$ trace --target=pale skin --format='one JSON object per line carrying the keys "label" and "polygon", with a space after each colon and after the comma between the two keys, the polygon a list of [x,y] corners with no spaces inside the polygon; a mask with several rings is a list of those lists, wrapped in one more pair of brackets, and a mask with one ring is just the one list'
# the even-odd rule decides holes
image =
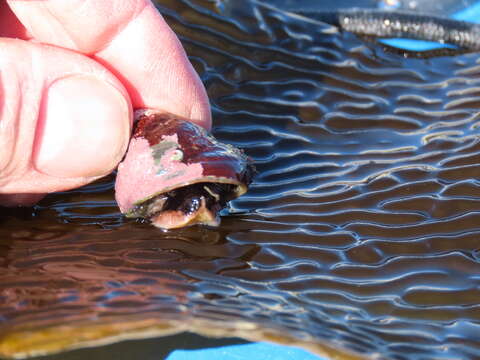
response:
{"label": "pale skin", "polygon": [[48,193],[80,187],[110,173],[118,164],[124,155],[130,138],[134,110],[142,108],[158,109],[187,118],[208,129],[211,125],[210,107],[204,87],[188,60],[178,39],[149,0],[0,0],[0,205],[32,205]]}

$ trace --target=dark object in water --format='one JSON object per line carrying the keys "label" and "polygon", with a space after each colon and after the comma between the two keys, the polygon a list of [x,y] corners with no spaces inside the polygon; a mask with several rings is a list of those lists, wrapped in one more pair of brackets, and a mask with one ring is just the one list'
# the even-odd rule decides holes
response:
{"label": "dark object in water", "polygon": [[480,25],[474,23],[447,18],[403,11],[396,11],[352,8],[354,9],[341,9],[329,12],[306,9],[297,9],[290,11],[298,14],[336,26],[341,29],[363,36],[370,36],[378,38],[406,38],[431,41],[455,45],[465,50],[476,51],[480,50]]}
{"label": "dark object in water", "polygon": [[138,121],[125,159],[119,166],[115,188],[117,201],[122,212],[128,217],[140,217],[148,219],[158,227],[168,229],[197,224],[216,226],[220,223],[218,212],[231,200],[245,193],[251,181],[254,171],[251,161],[242,151],[228,144],[220,143],[199,126],[169,114],[147,111],[138,112]]}

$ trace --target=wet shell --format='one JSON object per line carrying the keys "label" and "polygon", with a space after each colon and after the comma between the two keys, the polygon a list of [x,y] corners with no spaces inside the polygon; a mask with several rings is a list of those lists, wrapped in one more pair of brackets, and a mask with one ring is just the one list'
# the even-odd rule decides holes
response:
{"label": "wet shell", "polygon": [[137,124],[125,159],[119,166],[115,188],[117,201],[121,211],[128,217],[143,217],[151,220],[154,225],[167,229],[199,224],[217,226],[220,222],[218,212],[231,200],[246,193],[254,172],[251,160],[240,150],[230,145],[219,142],[202,128],[186,120],[167,114],[148,110],[137,113]]}

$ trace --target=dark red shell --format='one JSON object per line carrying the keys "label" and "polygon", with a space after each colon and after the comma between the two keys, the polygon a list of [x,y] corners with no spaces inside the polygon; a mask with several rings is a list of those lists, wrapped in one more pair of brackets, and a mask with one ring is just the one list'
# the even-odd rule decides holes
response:
{"label": "dark red shell", "polygon": [[211,176],[217,178],[225,178],[230,179],[236,183],[249,184],[251,180],[251,175],[247,158],[242,151],[228,144],[219,142],[212,136],[207,133],[205,129],[193,123],[186,120],[180,119],[169,114],[156,114],[149,116],[143,116],[139,118],[133,137],[142,137],[148,140],[150,146],[155,146],[161,141],[162,137],[176,135],[178,136],[178,143],[183,153],[183,157],[182,162],[187,164],[202,163],[204,171],[204,176]]}
{"label": "dark red shell", "polygon": [[240,150],[230,145],[219,142],[199,126],[188,121],[169,114],[146,111],[139,116],[127,154],[123,162],[119,166],[115,188],[117,201],[122,212],[128,214],[136,206],[158,195],[180,187],[202,182],[228,183],[236,186],[232,198],[242,195],[246,190],[251,181],[254,171],[250,159]]}

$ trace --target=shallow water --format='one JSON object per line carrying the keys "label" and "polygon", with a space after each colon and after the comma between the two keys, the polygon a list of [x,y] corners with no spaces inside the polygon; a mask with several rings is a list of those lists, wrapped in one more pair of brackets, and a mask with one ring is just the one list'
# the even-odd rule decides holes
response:
{"label": "shallow water", "polygon": [[[480,357],[480,260],[480,152],[479,121],[480,67],[477,54],[427,59],[405,58],[324,25],[241,1],[241,8],[215,8],[215,1],[163,1],[162,12],[177,31],[209,91],[214,112],[215,134],[220,139],[243,148],[256,162],[259,173],[247,195],[232,203],[218,230],[198,227],[166,232],[121,217],[113,199],[113,176],[78,190],[52,195],[32,210],[0,210],[0,314],[3,354],[14,354],[16,341],[26,348],[13,334],[67,324],[73,343],[82,342],[85,328],[108,321],[126,323],[148,318],[172,323],[171,333],[182,326],[228,335],[249,333],[251,339],[261,338],[263,329],[274,329],[301,341],[343,348],[368,356],[393,359],[468,359]],[[48,349],[49,336],[39,337],[31,349]]]}

